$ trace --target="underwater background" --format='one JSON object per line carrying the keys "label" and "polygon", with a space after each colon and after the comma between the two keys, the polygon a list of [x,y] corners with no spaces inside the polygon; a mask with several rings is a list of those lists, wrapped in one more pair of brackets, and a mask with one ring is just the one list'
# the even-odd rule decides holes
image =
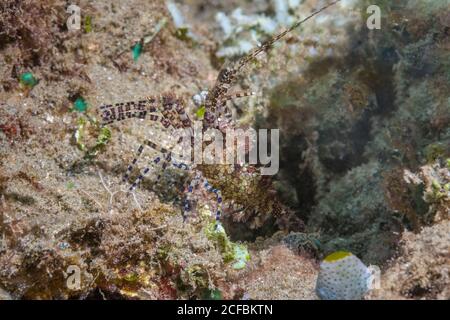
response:
{"label": "underwater background", "polygon": [[[256,95],[227,103],[235,115],[234,128],[279,128],[280,171],[272,177],[260,177],[247,167],[216,165],[200,167],[202,173],[223,196],[224,208],[217,228],[214,195],[200,188],[192,192],[193,203],[188,220],[183,217],[184,198],[193,172],[171,165],[164,169],[153,162],[159,151],[146,147],[129,177],[133,182],[147,166],[150,170],[131,196],[122,178],[140,145],[146,139],[166,145],[172,136],[162,124],[134,119],[102,126],[99,106],[171,94],[185,100],[185,112],[194,120],[204,120],[204,106],[194,103],[200,92],[213,87],[223,64],[239,60],[253,48],[330,2],[318,0],[290,0],[78,1],[80,28],[71,29],[68,22],[75,12],[66,10],[72,2],[62,1],[3,0],[0,9],[0,299],[343,299],[360,296],[366,299],[450,299],[450,0],[343,0],[305,23],[249,64],[238,77],[232,91],[254,90]],[[336,262],[348,257],[346,268],[361,270],[370,265],[380,269],[379,287],[353,295],[342,294],[340,285],[359,286],[360,277],[349,284],[336,281],[341,275]],[[370,5],[376,5],[381,14],[380,29],[368,27]]]}

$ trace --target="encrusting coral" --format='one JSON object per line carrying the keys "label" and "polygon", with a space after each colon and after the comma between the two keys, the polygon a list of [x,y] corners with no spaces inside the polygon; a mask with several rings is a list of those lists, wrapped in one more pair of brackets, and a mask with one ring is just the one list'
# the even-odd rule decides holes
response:
{"label": "encrusting coral", "polygon": [[380,283],[382,288],[371,291],[367,298],[372,299],[437,299],[448,300],[450,297],[450,275],[449,271],[450,259],[449,251],[450,235],[449,237],[450,223],[449,219],[424,228],[417,234],[410,232],[405,232],[402,237],[401,244],[399,251],[399,257],[391,261],[388,268],[383,272]]}

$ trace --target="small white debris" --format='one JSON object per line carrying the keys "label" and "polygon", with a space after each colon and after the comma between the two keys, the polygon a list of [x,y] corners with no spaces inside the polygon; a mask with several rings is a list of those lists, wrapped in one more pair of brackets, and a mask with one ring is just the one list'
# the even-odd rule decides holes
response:
{"label": "small white debris", "polygon": [[167,8],[171,15],[175,26],[177,28],[185,28],[186,26],[186,24],[184,18],[182,14],[176,5],[176,4],[170,1],[166,2]]}
{"label": "small white debris", "polygon": [[52,115],[48,114],[47,113],[45,120],[50,123],[53,123],[54,121],[54,117]]}
{"label": "small white debris", "polygon": [[200,93],[193,96],[192,98],[194,102],[194,104],[198,107],[199,107],[205,103],[208,93],[208,91],[201,91]]}
{"label": "small white debris", "polygon": [[218,12],[215,17],[215,19],[219,24],[224,34],[224,38],[228,38],[232,34],[233,28],[231,21],[223,12]]}

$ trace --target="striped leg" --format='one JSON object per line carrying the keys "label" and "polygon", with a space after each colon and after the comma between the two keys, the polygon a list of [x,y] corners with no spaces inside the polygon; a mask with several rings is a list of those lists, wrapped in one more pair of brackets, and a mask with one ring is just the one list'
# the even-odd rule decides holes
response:
{"label": "striped leg", "polygon": [[[146,145],[147,145],[152,148],[157,150],[160,151],[159,147],[155,144],[150,141],[146,141],[145,143],[139,146],[137,153],[135,157],[127,168],[127,170],[123,178],[123,182],[127,182],[132,170],[138,159],[142,153],[145,146]],[[167,128],[171,126],[171,122],[166,118],[161,116],[154,115],[150,115],[149,119],[153,121],[160,121],[165,128]],[[162,152],[162,153],[166,153],[167,151],[166,149],[162,149],[166,151]]]}
{"label": "striped leg", "polygon": [[173,166],[174,166],[180,169],[188,171],[189,169],[190,171],[190,167],[187,164],[183,163],[179,162],[181,163],[178,163],[174,161],[172,161]]}
{"label": "striped leg", "polygon": [[[171,127],[171,121],[163,116],[148,113],[157,112],[157,106],[156,99],[152,97],[148,97],[147,100],[143,100],[136,103],[135,102],[119,103],[114,105],[105,105],[100,107],[102,118],[102,124],[105,125],[115,122],[131,118],[149,119],[150,121],[159,122],[166,128]],[[123,177],[123,182],[127,182],[133,168],[144,149],[144,145],[140,145],[135,156],[130,164],[127,168],[127,170]]]}
{"label": "striped leg", "polygon": [[125,182],[127,182],[129,178],[129,174],[130,175],[132,170],[138,159],[142,153],[144,148],[144,145],[140,145],[137,152],[135,157],[132,161],[130,165],[128,165],[127,170],[123,177],[122,181]]}
{"label": "striped leg", "polygon": [[232,113],[230,108],[228,107],[227,106],[227,102],[233,100],[245,97],[247,97],[255,95],[256,93],[252,91],[247,91],[243,92],[239,92],[231,95],[225,95],[223,99],[218,103],[217,109],[218,115],[223,114],[225,118],[229,121],[230,121],[232,117]]}
{"label": "striped leg", "polygon": [[183,104],[181,103],[176,103],[174,106],[176,111],[178,114],[184,128],[191,128],[192,126],[192,122],[185,110],[185,108]]}
{"label": "striped leg", "polygon": [[214,193],[216,196],[217,205],[215,217],[216,221],[216,226],[218,226],[219,225],[222,211],[222,198],[220,190],[219,190],[215,188],[211,185],[209,183],[205,178],[204,180],[203,187],[208,191]]}
{"label": "striped leg", "polygon": [[[167,168],[168,164],[172,162],[174,165],[182,169],[188,170],[189,167],[185,164],[183,163],[179,163],[177,164],[172,161],[172,157],[175,156],[179,158],[183,158],[181,156],[176,154],[172,151],[174,147],[175,146],[172,147],[170,151],[164,148],[160,147],[154,143],[150,141],[147,141],[146,144],[150,147],[162,153],[163,154],[168,154],[167,158],[166,156],[163,163],[162,164],[163,173],[166,168]],[[175,145],[180,143],[183,141],[183,137],[180,137],[177,141]],[[161,177],[161,173],[157,178],[157,183],[160,179]]]}
{"label": "striped leg", "polygon": [[152,110],[156,110],[160,111],[162,115],[161,122],[166,129],[171,126],[176,129],[180,126],[178,124],[175,120],[173,113],[173,108],[174,100],[178,101],[170,95],[166,95],[168,96],[163,96],[158,99],[151,96],[147,97],[147,101],[148,101],[150,105]]}
{"label": "striped leg", "polygon": [[[124,103],[117,103],[113,105],[104,105],[99,107],[102,125],[105,125],[121,121],[132,118],[145,119],[149,119],[155,122],[161,122],[164,127],[167,128],[175,123],[173,114],[172,113],[172,106],[167,103],[165,98],[158,98],[149,96],[144,100],[136,101],[132,101]],[[162,117],[152,113],[162,112]],[[162,107],[160,106],[162,101]]]}
{"label": "striped leg", "polygon": [[251,96],[256,95],[256,93],[252,91],[246,91],[242,92],[238,92],[234,94],[230,95],[225,95],[224,100],[227,101],[228,101],[245,97],[247,97]]}
{"label": "striped leg", "polygon": [[172,160],[172,154],[169,152],[164,158],[164,160],[162,164],[162,171],[163,172],[159,173],[155,182],[155,184],[157,184],[161,178],[162,173],[165,171],[168,165]]}
{"label": "striped leg", "polygon": [[[150,170],[150,167],[146,167],[140,174],[138,177],[129,188],[129,190],[127,191],[132,192],[138,186],[145,176]],[[160,163],[161,157],[158,156],[152,161],[156,164]],[[169,155],[170,157],[170,154]]]}
{"label": "striped leg", "polygon": [[[192,123],[190,119],[185,110],[185,106],[183,101],[178,99],[168,93],[166,96],[163,96],[161,101],[162,107],[162,114],[170,120],[174,128],[188,128],[192,127]],[[176,114],[179,117],[176,120]]]}
{"label": "striped leg", "polygon": [[186,196],[183,202],[183,219],[184,223],[187,220],[188,216],[188,212],[191,210],[192,196],[194,190],[199,183],[201,179],[201,175],[196,175],[191,181],[188,187]]}
{"label": "striped leg", "polygon": [[[135,156],[130,164],[129,166],[128,164],[127,170],[123,177],[122,181],[125,182],[127,182],[131,173],[132,170],[142,153],[144,149],[145,145],[143,144],[141,145],[140,145]],[[170,125],[170,123],[166,121],[166,119],[162,117],[154,115],[150,115],[150,120],[155,121],[161,121],[165,127],[167,123],[168,124]]]}
{"label": "striped leg", "polygon": [[[130,185],[129,192],[135,191],[133,190],[138,186],[150,169],[149,167],[146,167],[131,186]],[[169,153],[164,157],[164,161],[162,165],[163,171],[167,168],[167,164],[172,161],[171,157],[171,153]],[[186,164],[182,163],[178,163],[172,162],[173,166],[177,167],[177,168],[185,170],[189,170],[189,168]],[[161,159],[160,155],[153,160],[154,165],[160,163]],[[158,175],[155,184],[159,182],[161,175]]]}
{"label": "striped leg", "polygon": [[[166,158],[168,154],[170,157],[170,154],[167,149],[160,147],[156,144],[149,140],[147,140],[143,143],[147,146],[163,154],[165,159]],[[150,168],[146,167],[130,187],[129,190],[130,192],[134,190],[139,184],[148,172],[149,172]],[[156,164],[160,163],[161,157],[157,156],[153,161]]]}
{"label": "striped leg", "polygon": [[[150,96],[143,100],[136,102],[118,103],[114,105],[104,105],[99,108],[101,113],[102,124],[105,125],[131,118],[149,119],[150,121],[159,122],[166,128],[172,127],[174,129],[185,127],[190,128],[192,123],[185,111],[185,109],[182,101],[169,94],[163,96],[157,97]],[[132,160],[131,164],[127,166],[127,170],[123,177],[123,181],[127,182],[132,171],[143,151],[145,144],[163,153],[168,153],[165,149],[161,150],[154,143],[150,142],[139,146],[136,156]],[[163,169],[165,169],[170,161],[170,158],[164,160]],[[162,115],[151,114],[151,113],[161,112]],[[144,171],[144,176],[149,170],[147,167]],[[133,183],[139,183],[140,180]],[[176,119],[177,114],[179,119]],[[130,188],[134,189],[135,187]]]}
{"label": "striped leg", "polygon": [[[174,153],[165,148],[159,146],[153,142],[149,140],[147,140],[146,142],[145,140],[145,145],[161,153],[162,153],[164,160],[162,164],[163,171],[167,168],[168,164],[172,161],[172,157]],[[129,190],[130,192],[134,190],[139,184],[148,172],[149,172],[150,168],[146,167],[130,187]],[[152,161],[156,164],[157,164],[161,161],[161,157],[159,156]],[[159,174],[155,183],[156,183],[160,180],[161,176],[161,174]],[[189,168],[184,164],[178,164],[178,166]]]}
{"label": "striped leg", "polygon": [[153,113],[157,112],[157,107],[156,98],[149,97],[145,100],[133,101],[122,103],[117,103],[113,105],[103,105],[99,107],[99,109],[101,116],[101,121],[102,125],[105,125],[121,121],[128,119],[133,118],[145,119],[149,113]]}

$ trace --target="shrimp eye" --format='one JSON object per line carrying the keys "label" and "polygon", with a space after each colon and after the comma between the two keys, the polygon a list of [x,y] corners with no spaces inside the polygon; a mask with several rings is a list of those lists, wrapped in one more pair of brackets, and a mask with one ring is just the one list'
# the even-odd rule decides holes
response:
{"label": "shrimp eye", "polygon": [[225,81],[229,76],[230,69],[228,68],[224,68],[226,69],[222,69],[219,74],[218,79],[221,81]]}

